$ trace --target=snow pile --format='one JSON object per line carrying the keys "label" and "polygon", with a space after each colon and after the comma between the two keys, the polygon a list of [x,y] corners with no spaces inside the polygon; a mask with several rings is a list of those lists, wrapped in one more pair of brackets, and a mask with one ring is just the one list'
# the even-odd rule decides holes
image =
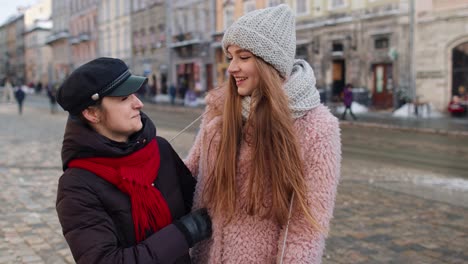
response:
{"label": "snow pile", "polygon": [[392,115],[395,117],[415,117],[430,118],[434,118],[443,117],[443,114],[442,114],[435,109],[432,104],[425,105],[421,106],[418,107],[418,115],[415,114],[415,105],[411,103],[407,103],[398,109],[394,111]]}
{"label": "snow pile", "polygon": [[[361,104],[354,102],[353,102],[351,106],[351,109],[354,114],[360,113],[364,113],[368,112],[368,108],[365,106]],[[342,105],[337,107],[336,108],[336,113],[340,113],[344,112],[345,108],[344,105]]]}

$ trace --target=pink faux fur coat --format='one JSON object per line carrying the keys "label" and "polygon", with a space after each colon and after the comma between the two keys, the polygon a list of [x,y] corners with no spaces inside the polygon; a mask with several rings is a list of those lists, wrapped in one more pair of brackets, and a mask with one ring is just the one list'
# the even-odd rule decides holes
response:
{"label": "pink faux fur coat", "polygon": [[[258,217],[248,215],[245,211],[247,176],[250,167],[251,151],[245,142],[241,142],[237,173],[237,189],[238,197],[236,214],[229,224],[224,224],[222,217],[213,217],[213,234],[211,239],[200,243],[192,249],[193,263],[274,263],[278,261],[281,252],[284,235],[284,227],[279,225],[272,220],[263,220]],[[308,187],[308,198],[311,211],[321,225],[328,229],[333,211],[336,191],[340,175],[341,149],[339,123],[326,107],[321,105],[309,111],[305,116],[296,120],[294,124],[298,136],[305,167],[306,183]],[[198,180],[194,200],[194,207],[201,207],[201,193],[206,183],[208,173],[207,164],[212,164],[216,158],[220,137],[220,130],[222,118],[219,114],[223,106],[224,88],[210,92],[206,99],[207,105],[199,133],[185,163]],[[303,214],[293,212],[286,244],[284,263],[320,263],[325,245],[325,234],[306,230],[307,223]],[[271,195],[267,195],[265,201],[271,201]]]}

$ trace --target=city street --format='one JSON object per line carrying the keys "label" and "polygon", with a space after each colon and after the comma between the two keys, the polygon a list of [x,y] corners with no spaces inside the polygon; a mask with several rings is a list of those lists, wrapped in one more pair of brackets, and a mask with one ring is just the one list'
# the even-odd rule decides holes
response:
{"label": "city street", "polygon": [[[468,263],[468,137],[364,127],[342,122],[343,159],[342,172],[334,215],[322,263]],[[63,111],[51,116],[46,97],[30,96],[26,98],[23,116],[18,116],[16,104],[0,103],[0,180],[2,191],[0,195],[0,264],[9,263],[75,263],[63,238],[55,210],[56,185],[61,173],[60,149],[64,126],[67,116]],[[153,105],[147,103],[144,110],[156,123],[158,134],[169,139],[203,112],[199,107],[194,109],[162,105]],[[198,127],[198,123],[171,142],[181,156],[185,156],[193,141]]]}

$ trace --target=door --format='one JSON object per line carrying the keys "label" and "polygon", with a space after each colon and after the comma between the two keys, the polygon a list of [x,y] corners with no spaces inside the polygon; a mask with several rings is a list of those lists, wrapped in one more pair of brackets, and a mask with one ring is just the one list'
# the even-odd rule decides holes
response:
{"label": "door", "polygon": [[334,60],[332,64],[332,85],[333,101],[337,102],[341,101],[340,96],[345,84],[345,61],[343,60]]}
{"label": "door", "polygon": [[393,94],[392,71],[392,64],[377,64],[373,66],[373,85],[372,96],[373,106],[380,109],[391,108],[393,104]]}

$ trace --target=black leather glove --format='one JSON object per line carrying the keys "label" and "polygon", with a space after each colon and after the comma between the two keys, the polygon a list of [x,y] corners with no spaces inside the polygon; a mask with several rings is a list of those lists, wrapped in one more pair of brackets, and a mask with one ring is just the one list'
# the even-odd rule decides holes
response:
{"label": "black leather glove", "polygon": [[199,242],[210,237],[212,233],[212,226],[211,219],[206,209],[202,208],[195,211],[182,217],[174,222],[174,224],[184,235],[190,248]]}

